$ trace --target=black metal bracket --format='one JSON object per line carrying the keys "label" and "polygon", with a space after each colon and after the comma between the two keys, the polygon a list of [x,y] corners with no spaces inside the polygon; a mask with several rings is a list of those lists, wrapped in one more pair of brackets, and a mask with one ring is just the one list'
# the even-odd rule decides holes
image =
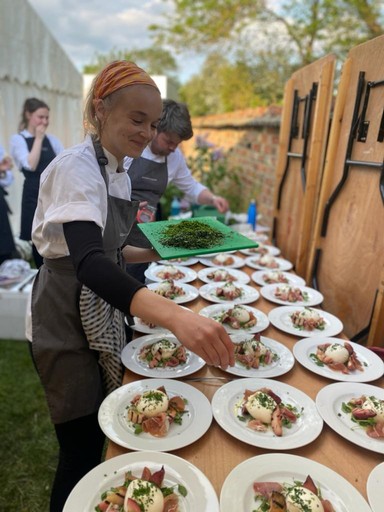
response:
{"label": "black metal bracket", "polygon": [[[294,91],[294,96],[291,120],[290,135],[289,139],[286,163],[282,177],[279,185],[277,205],[277,209],[280,209],[282,192],[289,168],[290,160],[292,158],[296,158],[301,159],[301,175],[303,190],[305,190],[306,184],[306,170],[307,152],[311,127],[311,121],[313,105],[317,97],[318,84],[314,82],[308,94],[304,97],[300,97],[297,90]],[[304,102],[304,107],[302,124],[301,137],[303,140],[303,149],[302,153],[295,153],[291,151],[293,139],[298,138],[299,134],[299,122],[298,120],[299,106],[301,102]]]}

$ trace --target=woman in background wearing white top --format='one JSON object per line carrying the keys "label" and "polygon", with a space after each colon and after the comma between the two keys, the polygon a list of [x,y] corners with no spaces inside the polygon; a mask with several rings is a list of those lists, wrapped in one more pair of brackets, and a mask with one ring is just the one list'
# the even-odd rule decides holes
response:
{"label": "woman in background wearing white top", "polygon": [[44,260],[33,285],[31,305],[32,321],[32,355],[45,391],[60,448],[59,462],[51,497],[50,512],[61,512],[68,495],[80,478],[101,461],[104,437],[97,420],[98,409],[106,394],[121,385],[123,373],[121,351],[125,345],[124,315],[138,316],[144,320],[168,329],[189,349],[205,359],[208,364],[226,367],[234,364],[234,347],[221,323],[202,317],[154,293],[125,272],[122,259],[139,262],[159,260],[159,256],[154,250],[123,246],[136,215],[139,202],[130,200],[130,180],[122,165],[125,156],[138,157],[154,135],[161,113],[161,97],[156,85],[147,73],[133,63],[125,61],[115,61],[105,67],[95,78],[88,97],[84,117],[88,134],[84,142],[59,154],[42,174],[37,207],[33,224],[32,239]]}
{"label": "woman in background wearing white top", "polygon": [[[57,154],[64,150],[61,142],[54,136],[46,133],[49,123],[49,108],[46,103],[36,98],[29,98],[24,101],[19,128],[19,133],[12,135],[10,142],[10,153],[16,165],[24,175],[25,179],[23,189],[21,211],[21,216],[20,239],[28,241],[31,241],[31,233],[33,217],[36,209],[39,186],[40,175]],[[42,265],[42,258],[33,245],[33,255],[35,264],[38,269]]]}

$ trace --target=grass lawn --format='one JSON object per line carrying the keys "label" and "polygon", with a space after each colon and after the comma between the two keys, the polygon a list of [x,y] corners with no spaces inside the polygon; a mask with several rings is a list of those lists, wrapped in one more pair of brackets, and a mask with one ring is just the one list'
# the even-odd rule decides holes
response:
{"label": "grass lawn", "polygon": [[27,341],[0,340],[0,459],[2,463],[2,471],[0,471],[0,510],[16,510],[20,512],[40,512],[49,510],[50,489],[56,466],[58,448],[53,426],[50,421],[44,394],[30,356]]}

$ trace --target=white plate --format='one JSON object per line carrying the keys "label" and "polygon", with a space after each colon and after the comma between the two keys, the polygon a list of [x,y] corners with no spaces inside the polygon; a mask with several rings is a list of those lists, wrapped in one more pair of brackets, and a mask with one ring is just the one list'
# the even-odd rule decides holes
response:
{"label": "white plate", "polygon": [[71,492],[65,504],[63,512],[92,512],[101,500],[102,493],[111,488],[119,486],[124,480],[125,472],[130,471],[134,474],[140,476],[144,467],[148,467],[152,472],[160,469],[164,464],[165,474],[164,484],[168,487],[182,485],[188,490],[185,498],[180,497],[180,511],[185,512],[219,512],[218,500],[213,486],[204,474],[192,464],[184,459],[168,453],[143,451],[128,453],[114,457],[98,465],[83,477]]}
{"label": "white plate", "polygon": [[248,256],[245,260],[245,265],[257,270],[271,271],[275,270],[280,271],[287,271],[293,269],[293,264],[289,261],[283,258],[277,257],[273,257],[279,267],[271,269],[261,265],[257,262],[259,258],[256,254],[252,256]]}
{"label": "white plate", "polygon": [[[234,269],[243,267],[245,264],[245,259],[239,256],[230,253],[230,257],[234,260],[232,264],[230,265],[224,265],[219,263],[215,263],[213,258],[209,258],[203,257],[199,258],[199,262],[204,265],[208,267],[222,267],[227,269],[231,268]],[[222,254],[229,254],[227,253],[219,253]]]}
{"label": "white plate", "polygon": [[241,234],[246,237],[252,240],[263,243],[267,241],[269,236],[264,233],[251,231],[241,231]]}
{"label": "white plate", "polygon": [[286,285],[278,283],[280,284],[270,284],[262,287],[260,291],[261,295],[266,299],[274,303],[284,305],[307,306],[313,306],[318,305],[322,303],[324,299],[323,295],[315,289],[309,287],[297,285],[294,285],[294,288],[299,288],[302,292],[306,292],[308,296],[308,300],[304,301],[299,301],[292,303],[293,302],[284,301],[275,297],[276,288],[281,287]]}
{"label": "white plate", "polygon": [[[225,431],[234,437],[248,444],[266,449],[279,450],[294,449],[308,444],[319,436],[323,427],[323,421],[316,408],[314,401],[307,395],[294,387],[278,381],[256,378],[244,378],[229,382],[220,387],[215,393],[212,399],[212,407],[214,418]],[[265,387],[269,388],[281,398],[283,403],[293,405],[299,412],[303,408],[301,415],[289,430],[283,427],[283,434],[280,438],[274,434],[270,428],[265,432],[255,431],[247,427],[245,423],[239,420],[237,416],[239,412],[239,404],[246,390],[255,391]]]}
{"label": "white plate", "polygon": [[[210,403],[203,393],[188,384],[173,379],[143,379],[124,385],[117,389],[106,397],[99,408],[98,418],[101,429],[109,439],[122,446],[134,450],[163,451],[171,451],[191,444],[204,435],[212,422],[212,412]],[[158,438],[144,432],[136,436],[126,419],[126,410],[132,400],[135,396],[149,390],[156,389],[163,386],[170,397],[179,395],[188,401],[186,407],[188,413],[183,414],[182,425],[172,424],[168,433],[165,437]]]}
{"label": "white plate", "polygon": [[[197,288],[189,284],[185,283],[181,281],[174,281],[174,285],[182,288],[185,293],[186,294],[182,295],[169,300],[173,300],[173,302],[180,304],[189,302],[195,299],[199,296],[199,292]],[[151,283],[147,285],[148,289],[155,291],[159,286],[162,282],[154,282],[156,283]]]}
{"label": "white plate", "polygon": [[180,344],[177,339],[173,334],[158,334],[143,336],[128,343],[123,350],[121,356],[122,361],[125,367],[140,375],[155,378],[179,378],[193,373],[199,370],[205,365],[205,361],[192,352],[187,349],[187,360],[185,364],[174,367],[156,368],[150,368],[145,362],[140,360],[139,355],[142,347],[155,343],[160,340],[165,338],[174,342]]}
{"label": "white plate", "polygon": [[[238,280],[234,281],[235,284],[240,282],[246,284],[250,282],[250,277],[244,272],[240,270],[236,269],[230,269],[223,267],[218,267],[216,269],[225,270]],[[200,280],[204,282],[209,284],[215,282],[209,279],[208,279],[207,275],[211,273],[215,269],[209,268],[204,268],[198,271],[197,275]]]}
{"label": "white plate", "polygon": [[[145,276],[151,281],[160,282],[164,280],[164,277],[158,277],[158,273],[164,270],[165,266],[166,267],[170,265],[152,265],[145,270]],[[177,281],[186,283],[194,281],[197,277],[197,273],[192,269],[185,266],[177,265],[171,265],[179,270],[184,273],[184,278],[178,278]]]}
{"label": "white plate", "polygon": [[[167,329],[160,326],[150,327],[144,323],[143,322],[139,317],[134,316],[133,319],[134,323],[129,325],[126,317],[125,321],[129,326],[132,330],[146,334],[172,334],[170,333],[172,332]],[[187,307],[180,305],[181,308],[188,309]]]}
{"label": "white plate", "polygon": [[301,306],[280,306],[270,311],[268,316],[271,323],[279,329],[289,334],[301,337],[312,337],[321,335],[325,337],[337,335],[343,330],[343,324],[338,318],[331,314],[319,309],[311,308],[318,312],[324,319],[326,324],[323,330],[314,329],[313,331],[305,330],[301,330],[295,327],[290,317],[290,315],[296,311],[305,309]]}
{"label": "white plate", "polygon": [[[260,241],[261,247],[267,249],[268,253],[274,256],[278,256],[281,252],[277,247],[263,244]],[[253,248],[255,249],[250,248],[252,249],[243,249],[239,252],[247,256],[252,256],[257,258],[259,254],[257,251],[258,248]],[[260,244],[259,247],[260,249]]]}
{"label": "white plate", "polygon": [[360,427],[350,419],[350,414],[344,413],[341,408],[343,402],[347,402],[354,398],[359,397],[364,394],[374,396],[384,401],[384,389],[363,383],[337,382],[328,385],[322,388],[317,395],[316,400],[316,404],[319,411],[325,422],[337,433],[349,441],[361,447],[375,452],[384,454],[384,439],[378,439],[370,438],[364,429]]}
{"label": "white plate", "polygon": [[[259,366],[259,369],[253,368],[248,369],[239,363],[236,362],[234,367],[227,367],[226,372],[235,375],[243,377],[253,377],[268,378],[280,376],[288,372],[294,365],[294,358],[292,352],[282,344],[268,337],[261,336],[260,339],[262,343],[266,346],[274,353],[278,355],[278,359],[270,364],[265,366]],[[234,343],[239,343],[253,338],[253,334],[232,334],[230,337]]]}
{"label": "white plate", "polygon": [[191,258],[177,258],[174,260],[170,259],[166,260],[160,260],[157,262],[158,264],[169,265],[190,266],[196,264],[198,261],[198,259],[194,257],[189,257]]}
{"label": "white plate", "polygon": [[367,490],[368,500],[372,509],[372,512],[383,512],[384,494],[384,462],[379,464],[373,469],[368,477],[367,482]]}
{"label": "white plate", "polygon": [[284,453],[275,453],[256,456],[246,460],[234,468],[227,477],[223,485],[220,496],[220,512],[232,512],[236,510],[243,512],[252,512],[255,508],[253,484],[255,481],[266,482],[292,483],[296,480],[304,482],[309,474],[320,489],[323,498],[330,500],[334,507],[336,512],[371,512],[370,508],[359,492],[346,480],[336,472],[321,464],[306,458]]}
{"label": "white plate", "polygon": [[170,331],[160,326],[150,327],[147,325],[143,323],[141,319],[137,317],[133,317],[134,322],[135,323],[128,326],[132,329],[132,330],[146,334],[170,334]]}
{"label": "white plate", "polygon": [[196,256],[199,258],[212,258],[218,255],[219,254],[233,254],[237,252],[236,250],[231,250],[233,251],[226,251],[223,253],[217,252],[211,253],[207,253],[199,255]]}
{"label": "white plate", "polygon": [[245,284],[239,283],[233,283],[237,288],[241,289],[243,293],[240,297],[233,299],[229,300],[218,297],[215,292],[218,287],[222,288],[227,283],[219,282],[220,283],[205,284],[199,288],[199,294],[205,299],[211,302],[217,303],[224,304],[231,302],[235,304],[247,304],[252,303],[258,300],[261,294],[253,287]]}
{"label": "white plate", "polygon": [[384,363],[381,358],[372,351],[365,347],[356,343],[349,341],[364,369],[363,371],[355,370],[348,374],[344,374],[339,371],[333,371],[326,365],[320,366],[311,358],[311,354],[316,354],[318,345],[326,343],[337,343],[344,345],[345,340],[337,338],[325,337],[320,335],[310,339],[306,338],[298,341],[293,348],[293,353],[297,361],[310,371],[319,375],[336,381],[353,382],[369,382],[377,379],[383,376],[384,372]]}
{"label": "white plate", "polygon": [[[261,311],[247,305],[243,305],[243,307],[254,314],[257,319],[256,325],[250,328],[246,329],[235,329],[226,324],[222,324],[228,333],[231,334],[242,333],[240,332],[253,333],[260,332],[266,329],[269,325],[269,321],[267,315]],[[199,312],[200,315],[211,318],[228,310],[234,307],[236,305],[232,302],[224,305],[222,304],[217,304],[211,305],[201,309]]]}
{"label": "white plate", "polygon": [[[305,286],[305,280],[299,276],[291,273],[282,271],[281,273],[287,278],[289,282],[286,284],[294,285]],[[255,283],[261,286],[264,286],[269,284],[264,280],[263,275],[270,271],[266,269],[264,270],[259,270],[252,273],[251,278]],[[275,270],[271,270],[272,272]],[[284,283],[279,283],[282,284]]]}

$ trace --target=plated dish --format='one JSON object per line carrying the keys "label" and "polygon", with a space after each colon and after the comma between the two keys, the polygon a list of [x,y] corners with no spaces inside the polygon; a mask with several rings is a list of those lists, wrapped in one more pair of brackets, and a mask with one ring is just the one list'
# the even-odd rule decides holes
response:
{"label": "plated dish", "polygon": [[133,317],[133,319],[134,323],[129,325],[129,326],[132,330],[146,334],[170,334],[170,331],[160,326],[153,326],[146,323],[141,319],[137,317]]}
{"label": "plated dish", "polygon": [[328,385],[321,389],[317,395],[316,400],[316,404],[320,414],[326,423],[337,433],[349,441],[363,448],[379,453],[384,453],[384,438],[374,438],[367,435],[366,429],[351,419],[351,414],[345,411],[343,405],[358,397],[363,395],[375,397],[380,400],[384,400],[384,389],[364,383],[342,382],[336,382]]}
{"label": "plated dish", "polygon": [[248,304],[257,301],[261,294],[253,287],[245,284],[233,282],[219,282],[221,283],[205,284],[199,288],[199,294],[205,299],[211,302],[224,304],[223,303],[232,302],[236,304]]}
{"label": "plated dish", "polygon": [[[258,368],[248,367],[237,358],[235,360],[235,365],[232,367],[227,367],[226,372],[235,375],[243,377],[254,377],[267,378],[276,377],[284,374],[291,370],[294,365],[294,357],[290,350],[282,344],[268,337],[260,336],[260,340],[262,343],[272,355],[271,359],[268,363],[262,362],[259,364]],[[247,341],[252,343],[254,336],[255,335],[246,333],[244,334],[234,334],[230,335],[233,342],[238,345]]]}
{"label": "plated dish", "polygon": [[343,347],[346,340],[338,338],[320,336],[309,339],[306,338],[298,341],[293,348],[293,353],[297,361],[310,371],[319,375],[336,381],[353,382],[369,382],[380,378],[384,373],[384,363],[380,357],[367,348],[356,343],[349,342],[362,365],[362,370],[355,369],[345,373],[337,370],[333,370],[326,364],[322,364],[315,356],[319,345],[326,344],[338,344]]}
{"label": "plated dish", "polygon": [[377,465],[371,472],[368,477],[367,482],[367,490],[368,500],[372,510],[372,512],[382,512],[384,500],[384,488],[383,484],[384,480],[384,462]]}
{"label": "plated dish", "polygon": [[146,278],[151,281],[160,282],[170,278],[184,283],[188,283],[194,281],[197,277],[197,273],[192,269],[188,267],[179,265],[173,265],[152,265],[147,268],[145,272]]}
{"label": "plated dish", "polygon": [[276,247],[271,245],[267,245],[260,242],[259,247],[255,248],[245,249],[240,250],[241,253],[247,256],[253,256],[257,257],[258,255],[269,254],[274,255],[272,256],[277,256],[282,252]]}
{"label": "plated dish", "polygon": [[269,284],[261,288],[260,292],[263,297],[273,303],[284,305],[309,306],[313,306],[321,304],[323,302],[324,298],[322,294],[316,290],[312,288],[304,286],[291,284]]}
{"label": "plated dish", "polygon": [[245,264],[251,268],[259,270],[271,271],[269,270],[286,271],[293,269],[293,264],[289,261],[283,258],[274,256],[271,254],[267,254],[260,257],[256,255],[245,257]]}
{"label": "plated dish", "polygon": [[229,253],[220,253],[210,258],[202,257],[199,258],[199,262],[204,265],[208,267],[223,267],[229,269],[234,269],[243,267],[245,265],[245,261],[242,257]]}
{"label": "plated dish", "polygon": [[[213,319],[223,324],[223,325],[229,334],[233,334],[241,332],[241,331],[251,333],[261,332],[269,326],[268,316],[261,311],[248,305],[237,305],[233,303],[227,304],[214,304],[201,309],[199,314]],[[233,322],[232,324],[223,321],[225,315],[227,319],[232,318],[236,323],[238,327],[233,327]],[[236,307],[236,315],[234,318],[233,311]]]}
{"label": "plated dish", "polygon": [[225,282],[243,283],[246,284],[250,282],[250,277],[244,272],[240,270],[231,268],[229,269],[221,267],[215,268],[207,267],[198,271],[197,275],[200,280],[206,283]]}
{"label": "plated dish", "polygon": [[[279,306],[270,311],[268,316],[271,323],[279,329],[289,334],[301,337],[309,337],[321,335],[327,337],[339,334],[343,329],[343,324],[338,318],[331,314],[316,308],[297,306]],[[302,318],[305,316],[305,321],[304,326]],[[307,329],[307,325],[312,327]]]}
{"label": "plated dish", "polygon": [[[292,449],[307,445],[320,435],[323,425],[323,421],[316,408],[314,401],[307,395],[301,391],[287,384],[272,380],[252,378],[245,378],[230,382],[220,387],[215,393],[212,400],[212,407],[214,418],[223,429],[237,439],[251,445],[274,450],[285,450]],[[279,437],[270,424],[265,431],[254,429],[253,424],[247,421],[248,416],[252,420],[250,415],[244,415],[242,406],[244,398],[244,392],[254,391],[268,388],[281,399],[285,409],[290,409],[290,414],[294,413],[297,419],[292,421],[289,427],[282,426],[282,433]],[[254,408],[256,412],[255,416],[261,413],[262,415],[270,409],[269,404],[265,405],[265,401],[260,400]],[[258,419],[258,423],[266,424],[262,419]]]}
{"label": "plated dish", "polygon": [[[123,350],[121,356],[122,361],[125,367],[138,374],[146,377],[159,378],[179,378],[193,373],[202,368],[205,364],[204,360],[188,350],[184,348],[186,356],[185,361],[178,364],[172,365],[160,361],[156,366],[147,359],[154,359],[147,357],[143,359],[144,354],[143,349],[152,350],[152,354],[157,358],[159,345],[155,346],[163,341],[164,339],[179,347],[181,346],[176,337],[172,334],[156,334],[152,335],[143,336],[128,343]],[[173,352],[170,356],[172,358]]]}
{"label": "plated dish", "polygon": [[84,476],[71,492],[65,504],[63,512],[86,512],[93,511],[99,502],[101,494],[110,488],[119,486],[126,472],[130,471],[134,474],[140,474],[145,466],[155,472],[160,467],[164,465],[165,474],[164,483],[167,487],[179,488],[180,486],[186,489],[186,496],[180,499],[180,512],[219,512],[219,506],[217,496],[211,483],[201,471],[189,462],[172,454],[157,452],[142,451],[129,453],[114,457],[100,464]]}
{"label": "plated dish", "polygon": [[293,484],[295,480],[305,481],[307,474],[311,476],[315,483],[320,489],[323,498],[329,500],[334,506],[336,512],[370,512],[370,508],[362,496],[350,483],[337,473],[325,466],[307,458],[283,453],[275,453],[256,456],[246,460],[234,468],[224,482],[220,495],[220,512],[232,512],[239,509],[243,512],[250,512],[257,511],[255,500],[254,482],[270,482],[289,483]]}
{"label": "plated dish", "polygon": [[305,280],[299,276],[296,275],[289,272],[280,271],[272,270],[259,270],[252,273],[251,278],[254,282],[260,286],[264,286],[270,284],[275,284],[279,283],[288,284],[292,285],[305,286]]}
{"label": "plated dish", "polygon": [[[99,409],[98,417],[100,426],[107,437],[119,445],[133,450],[166,451],[174,450],[191,444],[201,437],[208,429],[212,420],[212,412],[210,403],[203,393],[192,386],[182,382],[170,379],[144,379],[127,384],[117,389],[105,398]],[[127,411],[133,399],[137,396],[149,391],[157,389],[163,385],[169,397],[180,396],[186,403],[186,412],[183,416],[182,424],[172,424],[167,435],[161,438],[152,436],[150,433],[142,432],[139,435],[135,434],[135,429],[127,417]]]}
{"label": "plated dish", "polygon": [[197,288],[189,284],[180,281],[180,282],[170,279],[163,281],[159,282],[151,283],[147,285],[149,289],[179,304],[186,303],[191,301],[195,299],[199,296],[199,292]]}
{"label": "plated dish", "polygon": [[166,260],[160,260],[159,259],[158,264],[162,264],[167,265],[172,264],[184,266],[190,266],[196,264],[198,261],[198,259],[194,257],[181,257],[179,258],[173,258]]}

